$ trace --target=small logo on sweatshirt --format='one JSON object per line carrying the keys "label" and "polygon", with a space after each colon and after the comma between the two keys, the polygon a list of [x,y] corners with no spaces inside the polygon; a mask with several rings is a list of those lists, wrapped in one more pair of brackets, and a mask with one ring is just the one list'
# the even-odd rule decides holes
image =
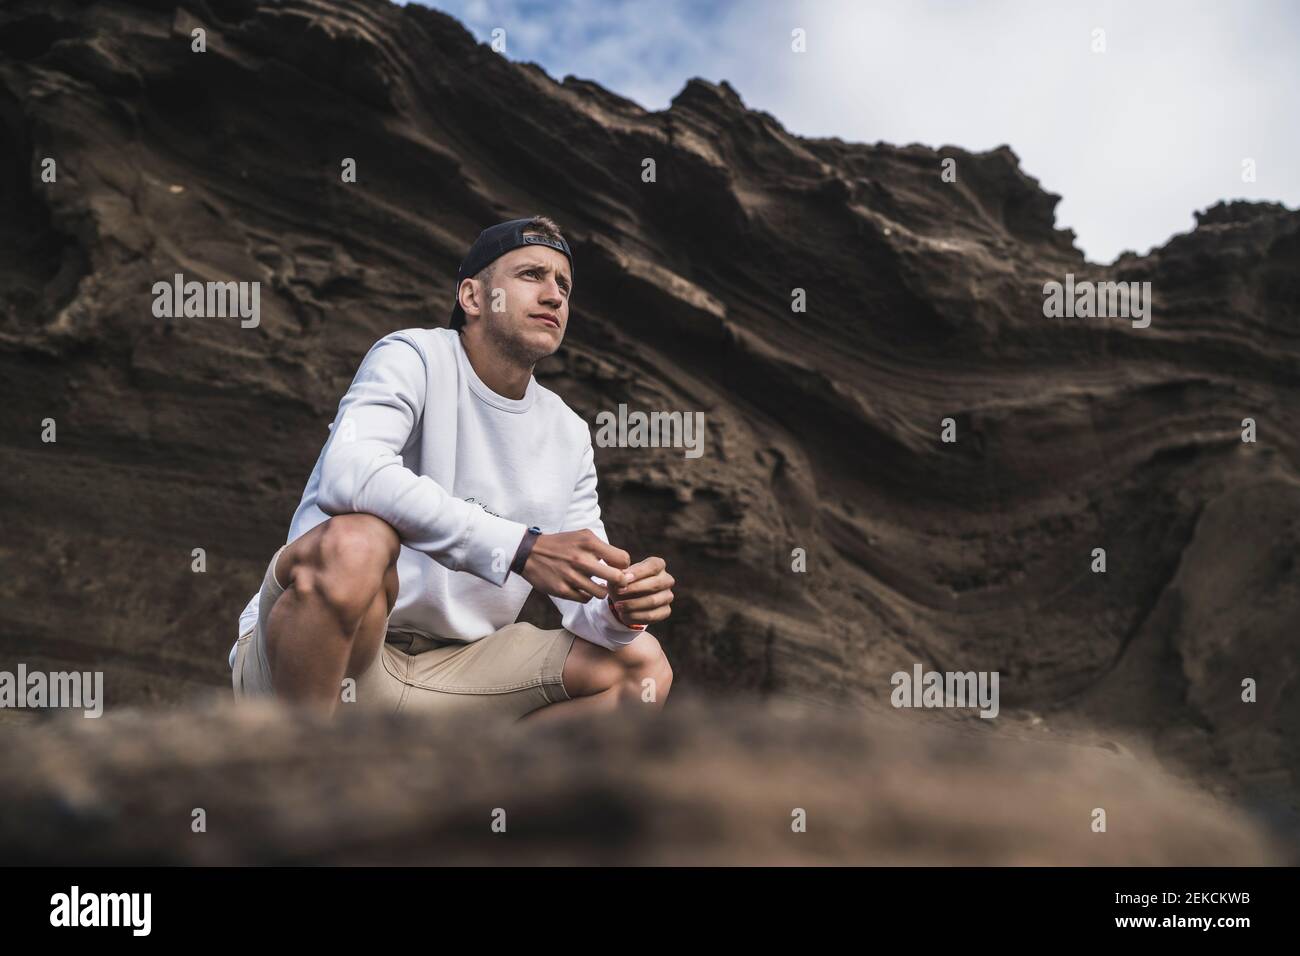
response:
{"label": "small logo on sweatshirt", "polygon": [[489,514],[498,517],[503,517],[503,516],[489,508],[481,501],[473,497],[469,497],[463,500],[465,500],[470,503],[477,505]]}

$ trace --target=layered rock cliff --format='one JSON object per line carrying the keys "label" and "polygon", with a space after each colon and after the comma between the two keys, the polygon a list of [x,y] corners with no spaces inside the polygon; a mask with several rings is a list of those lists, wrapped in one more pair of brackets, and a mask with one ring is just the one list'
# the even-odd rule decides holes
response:
{"label": "layered rock cliff", "polygon": [[[1237,801],[1287,834],[1296,828],[1299,506],[1300,214],[1271,204],[1222,203],[1151,255],[1089,264],[1054,222],[1055,202],[1004,147],[987,153],[795,137],[727,86],[691,79],[666,111],[649,112],[591,82],[508,61],[440,12],[379,2],[13,2],[0,9],[0,422],[0,666],[104,669],[108,706],[181,705],[230,681],[225,659],[240,612],[280,543],[341,395],[369,344],[392,329],[445,324],[458,260],[484,224],[540,211],[561,223],[578,257],[573,312],[564,345],[536,374],[588,420],[614,407],[705,412],[706,452],[692,460],[679,449],[597,449],[602,499],[612,540],[637,556],[664,555],[678,583],[672,619],[658,629],[683,693],[772,695],[887,710],[891,673],[913,667],[999,671],[1003,712],[1048,734],[1086,728],[1147,742],[1169,769]],[[154,317],[152,285],[179,272],[188,279],[261,282],[261,320]],[[1152,321],[1044,317],[1043,285],[1074,279],[1151,283]],[[525,614],[551,624],[549,601],[534,601]],[[1257,702],[1242,701],[1244,679],[1257,681]],[[341,181],[343,160],[356,160],[356,182]],[[1093,572],[1094,548],[1106,549],[1106,573]],[[1242,442],[1244,418],[1256,422],[1257,442]]]}

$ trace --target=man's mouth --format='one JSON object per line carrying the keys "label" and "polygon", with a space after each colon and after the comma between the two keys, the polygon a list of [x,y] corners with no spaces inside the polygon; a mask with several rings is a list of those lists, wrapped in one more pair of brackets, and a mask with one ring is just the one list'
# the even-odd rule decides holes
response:
{"label": "man's mouth", "polygon": [[558,318],[552,314],[548,313],[536,313],[530,315],[531,318],[538,319],[545,321],[557,328],[559,328]]}

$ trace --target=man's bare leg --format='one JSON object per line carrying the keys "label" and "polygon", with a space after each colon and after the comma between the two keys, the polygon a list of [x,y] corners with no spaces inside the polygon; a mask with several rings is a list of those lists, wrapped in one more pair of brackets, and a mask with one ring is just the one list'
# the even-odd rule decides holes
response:
{"label": "man's bare leg", "polygon": [[333,517],[290,543],[281,553],[274,573],[286,589],[270,610],[267,623],[267,654],[277,697],[332,714],[340,698],[343,678],[360,676],[370,665],[384,643],[386,619],[398,596],[397,557],[400,551],[400,538],[384,520],[368,514],[348,514]]}
{"label": "man's bare leg", "polygon": [[[571,699],[539,708],[520,719],[532,723],[599,717],[619,711],[648,714],[663,709],[672,681],[672,670],[658,641],[647,630],[619,651],[611,651],[580,638],[575,639],[566,658],[562,674],[563,684]],[[651,690],[654,698],[648,701],[644,699]]]}

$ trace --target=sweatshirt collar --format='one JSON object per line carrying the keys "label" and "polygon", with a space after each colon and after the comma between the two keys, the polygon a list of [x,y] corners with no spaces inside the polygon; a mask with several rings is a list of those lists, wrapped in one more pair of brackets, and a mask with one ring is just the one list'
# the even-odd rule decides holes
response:
{"label": "sweatshirt collar", "polygon": [[470,389],[475,395],[486,403],[501,410],[517,414],[527,412],[536,400],[537,386],[535,378],[531,375],[523,398],[516,400],[500,395],[483,382],[476,372],[463,345],[460,332],[453,332],[455,340],[454,347],[461,373],[465,377]]}

